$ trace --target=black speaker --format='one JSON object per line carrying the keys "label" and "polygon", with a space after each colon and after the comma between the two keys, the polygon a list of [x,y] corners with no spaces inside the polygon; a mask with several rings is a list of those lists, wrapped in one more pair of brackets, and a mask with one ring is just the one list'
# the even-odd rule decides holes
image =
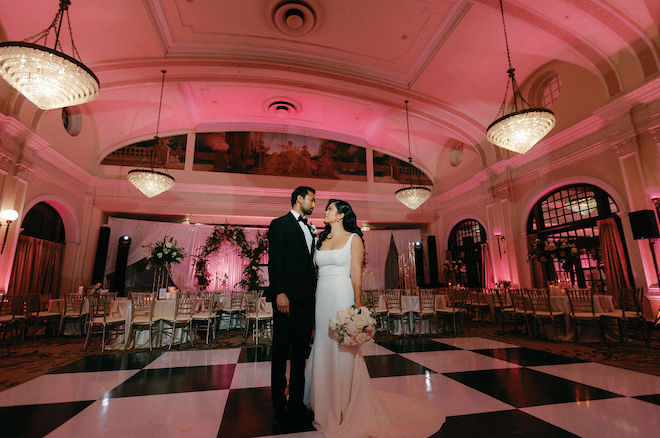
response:
{"label": "black speaker", "polygon": [[641,239],[658,238],[660,235],[658,228],[654,211],[650,210],[641,210],[629,213],[629,218],[634,239],[637,240]]}
{"label": "black speaker", "polygon": [[110,234],[110,227],[106,226],[102,226],[99,230],[99,234],[91,283],[93,284],[98,283],[103,284],[106,261]]}
{"label": "black speaker", "polygon": [[439,281],[438,270],[438,264],[436,244],[436,240],[435,236],[429,235],[427,238],[427,251],[429,263],[429,275],[430,285],[434,287],[438,285]]}
{"label": "black speaker", "polygon": [[112,291],[116,291],[118,295],[123,297],[126,296],[125,285],[127,262],[127,260],[131,242],[131,238],[126,235],[119,237],[115,269],[113,280],[113,286]]}
{"label": "black speaker", "polygon": [[416,279],[418,287],[422,287],[425,285],[424,274],[424,253],[423,248],[421,242],[417,243],[414,246],[415,261]]}

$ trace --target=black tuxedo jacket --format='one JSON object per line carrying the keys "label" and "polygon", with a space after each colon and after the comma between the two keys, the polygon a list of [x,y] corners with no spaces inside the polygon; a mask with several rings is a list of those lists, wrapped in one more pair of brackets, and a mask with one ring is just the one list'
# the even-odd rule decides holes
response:
{"label": "black tuxedo jacket", "polygon": [[[308,249],[304,233],[293,214],[289,211],[287,214],[273,220],[270,225],[267,234],[269,242],[269,259],[268,270],[270,283],[268,293],[268,300],[274,301],[278,293],[285,293],[292,304],[304,304],[314,301],[317,276],[313,262],[313,258]],[[313,235],[312,249],[316,240]]]}

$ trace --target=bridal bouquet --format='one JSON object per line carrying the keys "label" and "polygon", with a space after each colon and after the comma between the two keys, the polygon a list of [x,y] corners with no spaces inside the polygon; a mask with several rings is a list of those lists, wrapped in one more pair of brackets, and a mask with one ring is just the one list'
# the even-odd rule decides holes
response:
{"label": "bridal bouquet", "polygon": [[331,336],[336,340],[339,345],[354,347],[361,345],[368,342],[373,342],[373,338],[375,331],[376,320],[372,316],[369,310],[365,307],[356,308],[354,305],[346,309],[338,311],[335,318],[330,320],[329,329]]}

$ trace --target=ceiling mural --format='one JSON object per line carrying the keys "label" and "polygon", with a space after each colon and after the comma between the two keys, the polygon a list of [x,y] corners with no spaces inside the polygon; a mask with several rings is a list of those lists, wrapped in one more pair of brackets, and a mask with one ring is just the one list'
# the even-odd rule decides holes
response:
{"label": "ceiling mural", "polygon": [[202,133],[196,135],[193,170],[199,170],[250,174],[271,175],[366,181],[366,150],[360,147],[340,142],[293,134],[281,133],[247,132],[228,132],[224,133]]}
{"label": "ceiling mural", "polygon": [[173,136],[161,137],[154,151],[154,139],[144,141],[132,144],[121,148],[107,155],[101,162],[102,165],[131,166],[131,167],[148,166],[151,164],[152,154],[155,150],[154,165],[156,167],[171,169],[184,169],[186,150],[187,134]]}
{"label": "ceiling mural", "polygon": [[[346,180],[353,181],[367,181],[367,150],[363,147],[336,141],[288,133],[242,132],[195,133],[195,149],[192,170],[204,171]],[[424,172],[404,161],[384,153],[373,151],[374,181],[379,182],[408,184],[412,180],[413,184],[433,185],[432,181]],[[100,164],[133,167],[150,165],[154,140],[147,140],[122,147],[105,157]],[[187,135],[163,137],[156,147],[155,166],[170,169],[184,169],[186,150]]]}
{"label": "ceiling mural", "polygon": [[373,155],[374,169],[374,180],[378,182],[402,183],[407,184],[412,180],[413,184],[422,185],[433,185],[432,181],[422,171],[406,162],[386,154],[380,152],[374,151]]}

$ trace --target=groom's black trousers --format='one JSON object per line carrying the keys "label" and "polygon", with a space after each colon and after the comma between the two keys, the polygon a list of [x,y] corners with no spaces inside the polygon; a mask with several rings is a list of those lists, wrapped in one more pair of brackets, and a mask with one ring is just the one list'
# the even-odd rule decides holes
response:
{"label": "groom's black trousers", "polygon": [[284,315],[277,310],[276,303],[273,303],[274,319],[272,350],[271,385],[273,406],[275,415],[280,416],[284,414],[287,404],[285,393],[286,385],[286,361],[289,356],[291,361],[289,384],[289,392],[288,409],[294,414],[303,409],[304,381],[305,362],[309,354],[311,337],[314,321],[314,300],[307,303],[299,304],[290,303],[290,316]]}

